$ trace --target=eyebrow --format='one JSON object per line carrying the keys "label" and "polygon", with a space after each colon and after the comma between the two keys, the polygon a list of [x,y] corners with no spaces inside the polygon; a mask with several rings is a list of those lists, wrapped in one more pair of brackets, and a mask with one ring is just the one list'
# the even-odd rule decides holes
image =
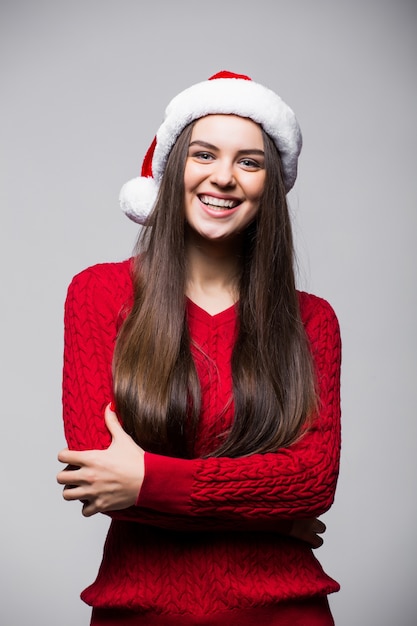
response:
{"label": "eyebrow", "polygon": [[[189,147],[190,147],[197,144],[210,150],[217,151],[219,150],[219,148],[211,143],[200,140],[195,140],[191,142],[190,141]],[[240,150],[236,153],[239,154],[249,154],[247,153],[263,156],[265,155],[264,151],[259,149],[253,149],[249,148],[247,149]]]}

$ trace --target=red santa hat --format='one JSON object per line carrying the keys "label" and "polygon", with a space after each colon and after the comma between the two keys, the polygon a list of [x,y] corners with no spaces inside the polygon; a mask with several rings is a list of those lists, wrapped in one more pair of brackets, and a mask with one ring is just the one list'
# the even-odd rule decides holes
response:
{"label": "red santa hat", "polygon": [[144,224],[154,205],[170,151],[183,129],[193,121],[210,114],[232,114],[248,118],[259,124],[275,143],[281,157],[285,188],[287,192],[293,187],[297,174],[297,165],[302,143],[301,132],[293,111],[278,95],[266,87],[253,81],[248,76],[222,71],[205,80],[186,89],[173,98],[166,108],[164,120],[145,156],[142,166],[141,176],[128,181],[122,188],[120,194],[121,207],[128,217],[139,224]]}

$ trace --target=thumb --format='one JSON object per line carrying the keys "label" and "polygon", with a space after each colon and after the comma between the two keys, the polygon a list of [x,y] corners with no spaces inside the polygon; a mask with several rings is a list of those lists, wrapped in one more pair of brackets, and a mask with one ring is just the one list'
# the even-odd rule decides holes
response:
{"label": "thumb", "polygon": [[107,427],[113,439],[120,434],[121,431],[124,432],[116,414],[112,409],[113,405],[112,402],[106,406],[104,417],[106,426]]}

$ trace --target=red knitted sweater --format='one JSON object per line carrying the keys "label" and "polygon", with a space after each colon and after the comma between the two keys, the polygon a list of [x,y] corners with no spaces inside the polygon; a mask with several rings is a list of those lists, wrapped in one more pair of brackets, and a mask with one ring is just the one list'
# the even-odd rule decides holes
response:
{"label": "red knitted sweater", "polygon": [[[333,311],[325,300],[300,292],[301,314],[311,346],[317,370],[321,409],[308,433],[295,444],[276,453],[256,454],[243,458],[199,458],[213,448],[216,436],[224,432],[232,418],[230,359],[235,337],[236,311],[234,306],[213,317],[188,300],[187,309],[191,339],[200,349],[193,353],[201,385],[202,406],[193,459],[178,459],[145,453],[145,478],[137,506],[113,513],[102,562],[96,581],[82,593],[83,600],[92,606],[129,608],[155,616],[174,615],[183,616],[183,624],[191,615],[204,617],[214,624],[216,614],[229,615],[222,623],[232,623],[231,616],[249,609],[267,610],[285,600],[323,596],[339,589],[339,585],[324,572],[308,545],[288,536],[292,519],[318,516],[327,510],[333,502],[338,472],[340,444],[340,341],[338,324]],[[116,336],[125,312],[132,302],[131,263],[126,262],[93,266],[76,276],[69,287],[66,304],[63,391],[65,435],[71,449],[104,449],[110,444],[110,438],[103,419],[105,405],[112,400],[111,362]],[[243,617],[235,623],[245,624]]]}

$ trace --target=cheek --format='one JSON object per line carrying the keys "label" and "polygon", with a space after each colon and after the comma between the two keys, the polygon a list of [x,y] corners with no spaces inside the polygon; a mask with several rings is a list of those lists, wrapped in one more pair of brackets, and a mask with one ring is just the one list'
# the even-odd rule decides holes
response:
{"label": "cheek", "polygon": [[186,193],[189,187],[190,174],[189,169],[186,165],[186,167],[184,171],[184,189]]}
{"label": "cheek", "polygon": [[257,181],[253,181],[253,183],[248,190],[248,195],[251,199],[251,200],[255,202],[259,202],[263,193],[265,185],[265,176],[264,176]]}
{"label": "cheek", "polygon": [[240,182],[247,198],[255,201],[260,199],[263,193],[265,185],[266,179],[266,174],[265,170],[260,170],[255,173],[251,173],[245,172],[245,176],[240,178]]}
{"label": "cheek", "polygon": [[192,168],[188,161],[185,166],[184,173],[184,187],[186,191],[189,186],[190,186],[190,182],[192,179]]}
{"label": "cheek", "polygon": [[203,177],[203,173],[198,165],[192,162],[187,162],[185,167],[184,174],[184,185],[185,191],[193,189],[199,182]]}

